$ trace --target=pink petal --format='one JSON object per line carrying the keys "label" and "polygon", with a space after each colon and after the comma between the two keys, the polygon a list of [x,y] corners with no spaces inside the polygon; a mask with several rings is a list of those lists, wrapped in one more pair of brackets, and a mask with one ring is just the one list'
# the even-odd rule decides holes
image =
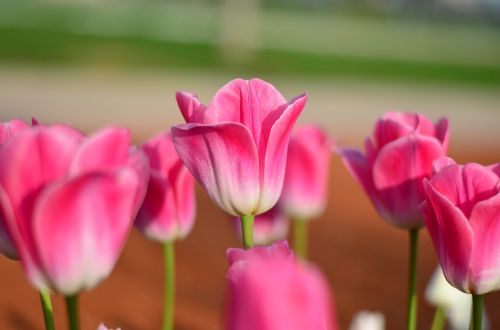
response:
{"label": "pink petal", "polygon": [[173,166],[178,162],[179,158],[175,149],[170,132],[166,131],[155,136],[142,145],[142,149],[146,154],[149,160],[149,163],[151,168],[167,175]]}
{"label": "pink petal", "polygon": [[73,129],[65,126],[58,126],[46,127],[38,126],[20,132],[6,142],[0,149],[0,183],[9,197],[15,213],[17,213],[25,197],[39,189],[48,182],[65,176],[78,145],[82,137],[80,133]]}
{"label": "pink petal", "polygon": [[380,150],[372,170],[375,189],[377,190],[380,201],[389,212],[390,218],[386,220],[399,227],[404,228],[412,228],[420,226],[423,224],[418,208],[420,204],[424,199],[422,187],[422,179],[429,176],[432,170],[432,164],[433,160],[443,155],[443,150],[437,141],[433,138],[416,135],[413,134],[394,141],[386,145]]}
{"label": "pink petal", "polygon": [[81,174],[93,171],[115,169],[126,165],[128,156],[130,141],[130,134],[128,130],[124,128],[114,127],[108,127],[97,132],[86,138],[84,142],[80,147],[72,163],[71,173],[76,174]]}
{"label": "pink petal", "polygon": [[441,141],[445,154],[447,154],[449,141],[449,126],[447,118],[443,118],[438,121],[438,122],[435,127],[435,135],[438,140]]}
{"label": "pink petal", "polygon": [[0,252],[9,258],[14,259],[19,259],[19,257],[16,248],[15,249],[16,244],[14,240],[19,238],[16,237],[12,238],[11,228],[16,230],[16,222],[12,207],[9,198],[4,190],[0,184]]}
{"label": "pink petal", "polygon": [[473,208],[470,219],[470,224],[474,233],[474,245],[470,263],[471,283],[474,283],[474,293],[479,294],[483,294],[496,289],[500,288],[500,191],[497,194],[490,198],[477,203]]}
{"label": "pink petal", "polygon": [[447,279],[453,286],[462,291],[469,292],[468,277],[468,268],[471,257],[474,235],[467,219],[460,210],[434,187],[431,181],[424,180],[424,187],[426,194],[426,209],[424,213],[424,220],[438,255],[441,266]]}
{"label": "pink petal", "polygon": [[409,114],[403,113],[394,113],[392,112],[387,114],[382,118],[377,121],[375,128],[374,135],[374,139],[377,147],[380,148],[386,144],[391,142],[399,138],[407,135],[415,131],[415,126],[417,121],[417,117]]}
{"label": "pink petal", "polygon": [[178,224],[178,230],[179,238],[185,238],[191,231],[194,225],[196,213],[196,202],[194,186],[195,181],[193,177],[185,166],[179,161],[178,167],[174,167],[174,171],[178,173],[173,173],[172,177],[174,180],[173,184],[174,188],[174,194],[176,205]]}
{"label": "pink petal", "polygon": [[444,156],[436,159],[433,163],[433,172],[432,170],[433,175],[439,172],[444,168],[450,165],[456,165],[456,162],[452,159],[448,157]]}
{"label": "pink petal", "polygon": [[498,163],[494,164],[487,167],[492,171],[499,177],[500,177],[500,163]]}
{"label": "pink petal", "polygon": [[150,170],[149,162],[148,158],[144,152],[140,149],[134,146],[130,146],[128,152],[128,156],[127,160],[126,167],[132,169],[136,174],[139,180],[139,188],[138,188],[135,200],[135,213],[136,215],[145,198],[148,186]]}
{"label": "pink petal", "polygon": [[33,216],[32,231],[37,253],[45,273],[50,280],[51,285],[58,291],[66,295],[74,294],[82,290],[93,288],[102,280],[108,276],[117,260],[125,242],[133,220],[134,200],[138,186],[138,180],[136,174],[130,170],[123,170],[112,174],[90,174],[66,181],[55,183],[46,189],[37,200]]}
{"label": "pink petal", "polygon": [[16,119],[10,120],[12,121],[1,123],[0,121],[0,145],[4,143],[5,143],[6,140],[10,138],[18,132],[24,129],[29,127],[29,125],[23,121]]}
{"label": "pink petal", "polygon": [[277,259],[287,259],[293,256],[293,252],[290,248],[286,240],[282,240],[273,244],[269,246],[255,246],[249,250],[245,250],[240,248],[229,248],[226,253],[228,260],[229,266],[233,265],[235,262],[247,260],[254,257],[261,258],[266,258],[270,260]]}
{"label": "pink petal", "polygon": [[203,123],[204,121],[206,106],[200,103],[196,95],[190,93],[184,92],[176,92],[176,98],[178,106],[187,124],[188,123]]}
{"label": "pink petal", "polygon": [[[263,131],[270,130],[267,141],[263,141],[266,146],[259,146],[259,155],[261,191],[260,199],[256,214],[262,213],[268,210],[274,206],[278,200],[282,190],[283,182],[286,166],[286,161],[290,134],[298,117],[301,113],[307,100],[307,95],[305,94],[292,100],[276,121],[270,125],[264,122]],[[268,135],[263,132],[263,136]]]}
{"label": "pink petal", "polygon": [[444,168],[430,180],[432,186],[463,212],[466,217],[469,217],[475,204],[482,200],[487,199],[497,194],[498,177],[492,172],[486,168],[478,164],[468,164],[463,166],[459,165],[452,165]]}
{"label": "pink petal", "polygon": [[212,124],[224,122],[236,122],[241,123],[249,129],[255,141],[257,146],[259,146],[261,137],[261,131],[264,120],[274,111],[287,103],[283,97],[271,84],[259,79],[245,80],[239,79],[235,79],[224,86],[217,92],[206,111],[205,123]]}
{"label": "pink petal", "polygon": [[173,141],[179,156],[195,178],[205,189],[213,201],[231,215],[238,216],[252,214],[256,212],[259,195],[259,170],[257,149],[248,129],[243,125],[235,123],[222,123],[224,124],[212,125],[188,124],[172,127],[172,133]]}

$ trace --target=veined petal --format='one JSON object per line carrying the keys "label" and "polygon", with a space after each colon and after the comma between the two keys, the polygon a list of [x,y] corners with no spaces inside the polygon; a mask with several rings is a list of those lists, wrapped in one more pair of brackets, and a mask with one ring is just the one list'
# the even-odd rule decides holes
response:
{"label": "veined petal", "polygon": [[257,210],[259,195],[259,167],[257,149],[248,129],[240,123],[224,123],[215,125],[188,124],[172,127],[172,133],[173,141],[179,156],[194,177],[205,189],[213,201],[231,215],[238,216],[252,214]]}
{"label": "veined petal", "polygon": [[200,103],[196,95],[191,93],[185,92],[176,92],[176,100],[179,108],[187,124],[188,123],[203,123],[204,121],[206,106]]}
{"label": "veined petal", "polygon": [[424,179],[423,185],[426,193],[427,210],[424,214],[424,220],[438,255],[441,266],[448,281],[456,288],[464,292],[469,293],[468,268],[471,257],[474,234],[468,220],[459,209],[452,204],[447,198],[434,188],[431,181]]}
{"label": "veined petal", "polygon": [[71,295],[83,290],[92,288],[109,275],[121,252],[133,220],[134,200],[138,186],[137,175],[131,170],[123,170],[112,174],[92,173],[65,181],[57,182],[48,187],[37,199],[33,214],[32,233],[36,250],[45,273],[53,288],[65,295]]}

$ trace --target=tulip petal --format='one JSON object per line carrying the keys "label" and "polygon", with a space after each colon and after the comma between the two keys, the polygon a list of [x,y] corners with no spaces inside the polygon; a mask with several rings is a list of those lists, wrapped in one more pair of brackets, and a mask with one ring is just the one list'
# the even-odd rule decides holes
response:
{"label": "tulip petal", "polygon": [[435,134],[436,138],[440,141],[443,147],[445,154],[447,153],[449,141],[449,124],[447,118],[441,118],[437,123],[435,127]]}
{"label": "tulip petal", "polygon": [[240,248],[229,248],[226,253],[229,265],[230,266],[234,264],[235,262],[247,260],[255,257],[259,258],[263,258],[271,260],[283,260],[293,256],[293,251],[289,247],[287,240],[283,240],[273,244],[269,246],[256,246],[249,250],[245,250]]}
{"label": "tulip petal", "polygon": [[465,292],[469,293],[468,274],[468,267],[471,257],[473,241],[473,232],[467,219],[459,209],[433,186],[431,181],[424,179],[423,185],[426,195],[427,211],[424,212],[424,217],[425,223],[431,237],[447,280],[455,287]]}
{"label": "tulip petal", "polygon": [[15,119],[8,122],[2,123],[0,123],[0,145],[2,144],[18,132],[24,129],[29,127],[29,125],[23,121],[21,120]]}
{"label": "tulip petal", "polygon": [[471,282],[478,286],[474,290],[476,294],[483,294],[493,290],[500,288],[500,255],[499,251],[500,233],[500,191],[494,196],[476,204],[471,213],[470,222],[475,237],[470,266],[471,276]]}
{"label": "tulip petal", "polygon": [[445,156],[435,159],[433,163],[433,175],[438,173],[439,172],[444,168],[450,165],[455,165],[456,163],[453,159]]}
{"label": "tulip petal", "polygon": [[138,184],[137,175],[131,170],[122,170],[113,174],[93,173],[53,184],[46,189],[37,199],[33,214],[32,233],[38,255],[45,272],[51,280],[51,286],[63,294],[70,295],[95,286],[110,273],[123,247],[133,220],[134,200]]}
{"label": "tulip petal", "polygon": [[475,204],[482,200],[487,199],[493,196],[497,193],[498,178],[493,172],[478,164],[471,163],[463,166],[448,166],[442,169],[439,173],[440,175],[434,176],[430,181],[433,187],[443,195],[451,202],[461,210],[468,219]]}
{"label": "tulip petal", "polygon": [[194,185],[194,179],[187,168],[186,168],[179,159],[178,165],[173,168],[173,171],[178,173],[172,173],[172,184],[174,187],[174,195],[177,213],[179,238],[184,238],[190,233],[194,224],[196,213],[196,203]]}
{"label": "tulip petal", "polygon": [[9,258],[14,259],[19,259],[19,255],[15,247],[16,245],[14,240],[18,237],[12,237],[11,228],[16,228],[16,222],[9,198],[4,190],[0,184],[0,252]]}
{"label": "tulip petal", "polygon": [[492,171],[499,177],[500,177],[500,163],[498,163],[494,164],[487,167]]}
{"label": "tulip petal", "polygon": [[380,150],[377,158],[373,166],[373,181],[381,202],[391,215],[391,219],[386,219],[395,225],[406,228],[410,228],[417,227],[423,224],[418,207],[424,199],[421,181],[424,177],[428,177],[431,173],[433,160],[443,155],[443,150],[437,141],[433,138],[412,134],[399,139],[387,144]]}
{"label": "tulip petal", "polygon": [[58,126],[46,127],[38,126],[35,128],[27,129],[20,132],[6,142],[0,149],[0,182],[8,196],[16,213],[27,195],[37,190],[47,182],[63,177],[66,173],[82,137],[80,133],[73,129],[65,126]]}
{"label": "tulip petal", "polygon": [[183,92],[176,92],[176,100],[179,108],[187,124],[188,123],[203,123],[204,121],[206,106],[200,103],[196,95],[191,93]]}
{"label": "tulip petal", "polygon": [[99,131],[88,137],[80,147],[72,163],[71,174],[81,174],[100,170],[115,169],[126,165],[129,151],[130,139],[130,134],[128,130],[124,128],[114,127],[109,127]]}
{"label": "tulip petal", "polygon": [[257,149],[248,129],[243,125],[236,123],[224,123],[215,125],[188,124],[172,127],[172,133],[173,141],[178,154],[191,173],[210,195],[211,199],[227,212],[232,215],[237,216],[252,214],[256,211],[259,195],[259,169]]}
{"label": "tulip petal", "polygon": [[289,142],[289,137],[296,121],[303,109],[307,100],[307,94],[304,94],[291,101],[278,119],[268,128],[265,122],[263,130],[271,129],[264,150],[260,145],[259,158],[260,170],[261,194],[258,209],[258,214],[265,212],[273,207],[279,199],[282,189],[286,166],[286,162]]}

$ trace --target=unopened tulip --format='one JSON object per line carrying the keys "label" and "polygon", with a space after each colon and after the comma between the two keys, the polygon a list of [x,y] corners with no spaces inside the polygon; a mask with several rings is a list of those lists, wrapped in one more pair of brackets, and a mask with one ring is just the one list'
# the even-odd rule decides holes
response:
{"label": "unopened tulip", "polygon": [[147,159],[140,150],[131,147],[128,130],[118,128],[108,128],[88,137],[67,126],[39,126],[23,130],[4,143],[0,150],[0,201],[9,231],[28,277],[39,290],[51,288],[68,296],[74,295],[80,291],[92,288],[109,275],[122,249],[140,204],[144,196],[148,169]]}
{"label": "unopened tulip", "polygon": [[277,201],[281,193],[282,189],[289,138],[292,129],[306,102],[306,95],[302,95],[287,102],[283,97],[270,83],[257,79],[247,80],[237,79],[230,82],[219,90],[206,108],[193,94],[177,92],[177,102],[187,124],[172,127],[173,141],[180,157],[196,179],[208,193],[212,200],[230,215],[237,216],[257,215],[270,209]]}
{"label": "unopened tulip", "polygon": [[299,219],[305,221],[318,216],[324,211],[327,201],[329,170],[333,142],[321,128],[312,125],[298,127],[292,134],[290,139],[283,190],[279,203],[287,215],[294,219]]}
{"label": "unopened tulip", "polygon": [[[6,256],[12,259],[18,259],[17,254],[13,243],[8,233],[7,226],[4,219],[4,215],[0,206],[0,252]],[[18,132],[30,126],[23,121],[16,119],[6,122],[0,122],[0,149],[4,143]]]}
{"label": "unopened tulip", "polygon": [[478,295],[500,289],[500,186],[499,177],[489,168],[473,163],[462,165],[456,164],[449,159],[441,159],[436,163],[435,174],[431,179],[423,181],[427,199],[422,206],[425,217],[425,223],[430,234],[445,276],[449,283],[461,291]]}
{"label": "unopened tulip", "polygon": [[280,242],[268,247],[257,247],[249,250],[233,249],[228,249],[228,258],[230,266],[227,274],[228,284],[228,298],[226,312],[226,328],[241,330],[272,330],[276,329],[299,330],[323,330],[336,328],[332,312],[332,304],[327,283],[317,268],[311,265],[298,262],[289,249],[286,242]]}
{"label": "unopened tulip", "polygon": [[[254,229],[254,243],[258,245],[266,245],[281,240],[285,239],[288,233],[289,223],[288,219],[284,213],[276,206],[269,210],[255,217],[253,229]],[[241,237],[241,221],[237,218],[233,218],[238,233]]]}
{"label": "unopened tulip", "polygon": [[446,155],[448,143],[448,123],[446,119],[441,119],[435,126],[429,119],[419,114],[396,112],[390,112],[377,121],[372,139],[366,139],[365,146],[366,150],[364,155],[359,151],[351,149],[340,149],[339,152],[346,166],[354,178],[359,182],[379,213],[385,221],[397,227],[406,229],[417,228],[423,226],[423,219],[418,207],[424,199],[422,184],[422,179],[430,176],[432,171],[432,163],[436,158]]}
{"label": "unopened tulip", "polygon": [[186,237],[191,230],[194,224],[196,207],[195,203],[194,180],[191,175],[178,156],[172,142],[170,133],[164,132],[152,138],[143,145],[142,149],[149,158],[150,168],[149,184],[146,196],[137,218],[136,223],[137,228],[149,238],[161,242],[165,242]]}

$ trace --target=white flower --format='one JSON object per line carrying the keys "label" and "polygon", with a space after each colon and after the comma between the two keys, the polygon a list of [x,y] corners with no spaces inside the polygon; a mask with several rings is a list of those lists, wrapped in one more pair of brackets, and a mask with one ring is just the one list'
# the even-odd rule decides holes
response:
{"label": "white flower", "polygon": [[379,312],[364,311],[364,310],[354,315],[353,319],[349,328],[349,330],[385,330],[385,319],[383,314]]}

